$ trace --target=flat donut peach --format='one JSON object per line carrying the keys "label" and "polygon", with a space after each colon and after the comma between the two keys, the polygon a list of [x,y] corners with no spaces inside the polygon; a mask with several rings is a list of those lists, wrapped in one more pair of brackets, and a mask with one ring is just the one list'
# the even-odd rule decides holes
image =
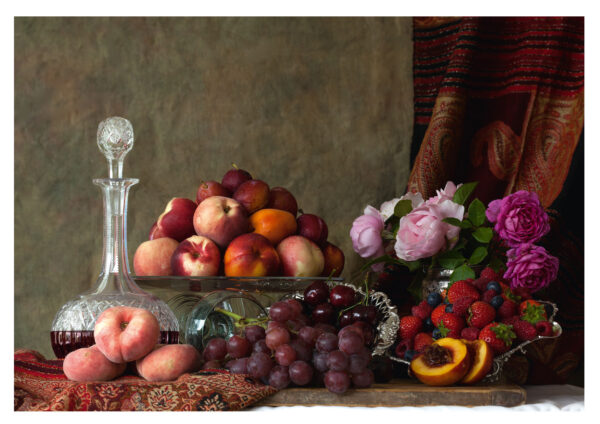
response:
{"label": "flat donut peach", "polygon": [[81,348],[69,353],[65,358],[63,364],[63,370],[68,379],[81,382],[90,381],[107,381],[112,380],[125,372],[126,367],[125,363],[119,364],[109,361],[95,345],[88,348]]}

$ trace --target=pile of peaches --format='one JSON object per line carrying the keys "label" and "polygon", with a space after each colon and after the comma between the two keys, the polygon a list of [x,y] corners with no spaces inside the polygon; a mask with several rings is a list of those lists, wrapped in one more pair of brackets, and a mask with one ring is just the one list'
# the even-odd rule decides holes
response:
{"label": "pile of peaches", "polygon": [[152,313],[144,309],[122,306],[108,308],[100,314],[95,324],[94,331],[95,344],[87,348],[81,348],[71,352],[64,358],[63,371],[69,380],[84,382],[89,381],[109,381],[122,375],[130,364],[140,376],[149,381],[171,381],[186,373],[198,370],[202,364],[200,354],[193,346],[186,344],[177,344],[161,345],[156,343],[160,337],[160,329],[158,321]]}
{"label": "pile of peaches", "polygon": [[327,241],[328,227],[324,220],[317,215],[301,213],[297,218],[298,205],[293,195],[283,187],[270,188],[264,181],[253,178],[247,171],[234,167],[224,175],[221,182],[213,181],[202,182],[198,188],[195,202],[186,198],[173,198],[151,228],[148,241],[141,243],[135,253],[133,264],[137,276],[217,276],[244,277],[284,276],[293,277],[339,276],[344,266],[344,255],[341,249]]}

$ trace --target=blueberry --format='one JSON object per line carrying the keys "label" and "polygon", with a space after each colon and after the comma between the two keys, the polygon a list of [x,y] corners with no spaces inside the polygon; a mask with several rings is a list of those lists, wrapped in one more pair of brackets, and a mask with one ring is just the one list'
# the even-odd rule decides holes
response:
{"label": "blueberry", "polygon": [[430,293],[427,298],[427,302],[430,306],[435,307],[441,303],[442,301],[442,297],[439,293],[433,292],[434,293]]}
{"label": "blueberry", "polygon": [[487,290],[493,290],[497,293],[499,293],[501,292],[501,288],[498,282],[495,281],[491,281],[487,284],[486,289]]}
{"label": "blueberry", "polygon": [[435,328],[432,333],[432,338],[437,340],[437,339],[441,338],[441,331],[437,328]]}
{"label": "blueberry", "polygon": [[424,329],[426,332],[431,331],[434,327],[431,317],[427,317],[424,322]]}
{"label": "blueberry", "polygon": [[445,308],[445,312],[450,313],[454,312],[453,311],[453,304],[448,304]]}
{"label": "blueberry", "polygon": [[504,300],[502,296],[500,295],[496,295],[498,296],[495,296],[491,299],[490,304],[492,306],[496,309],[497,309],[503,304]]}
{"label": "blueberry", "polygon": [[406,351],[404,355],[404,359],[408,361],[412,361],[413,358],[417,351],[411,350],[410,349]]}

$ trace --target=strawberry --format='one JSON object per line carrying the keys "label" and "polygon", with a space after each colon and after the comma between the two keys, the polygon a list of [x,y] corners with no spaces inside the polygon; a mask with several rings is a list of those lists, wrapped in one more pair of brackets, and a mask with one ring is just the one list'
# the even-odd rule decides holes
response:
{"label": "strawberry", "polygon": [[401,318],[398,332],[401,340],[407,339],[412,340],[416,334],[420,332],[422,328],[422,321],[420,318],[410,315],[412,316],[406,316]]}
{"label": "strawberry", "polygon": [[552,336],[554,333],[553,328],[551,323],[547,321],[540,321],[535,324],[535,327],[539,336]]}
{"label": "strawberry", "polygon": [[412,339],[404,339],[406,340],[401,340],[396,346],[395,351],[395,355],[400,358],[404,358],[404,353],[405,355],[406,351],[411,350],[413,346],[413,342]]}
{"label": "strawberry", "polygon": [[495,297],[498,294],[493,290],[485,290],[487,291],[483,292],[482,299],[484,302],[491,303],[491,299]]}
{"label": "strawberry", "polygon": [[511,300],[516,303],[520,303],[521,299],[521,297],[517,295],[511,290],[509,286],[504,283],[500,282],[501,290],[501,294],[505,301],[506,300]]}
{"label": "strawberry", "polygon": [[453,313],[444,313],[441,318],[438,327],[441,333],[442,337],[446,337],[459,338],[462,330],[465,326],[464,319]]}
{"label": "strawberry", "polygon": [[490,304],[483,301],[475,301],[469,308],[469,314],[467,320],[468,324],[473,327],[482,328],[488,324],[493,321],[496,315],[496,311]]}
{"label": "strawberry", "polygon": [[463,281],[458,281],[452,284],[448,290],[447,296],[450,303],[454,304],[453,303],[460,298],[465,297],[472,297],[475,301],[479,299],[480,295],[477,289],[471,285],[468,281],[462,280]]}
{"label": "strawberry", "polygon": [[509,350],[516,335],[513,330],[513,327],[502,323],[492,322],[486,326],[481,330],[478,338],[487,342],[492,348],[496,354],[500,354]]}
{"label": "strawberry", "polygon": [[505,300],[502,304],[497,310],[497,316],[501,319],[508,318],[512,316],[517,315],[517,304],[511,300],[509,299],[505,299]]}
{"label": "strawberry", "polygon": [[544,306],[540,303],[534,300],[524,300],[519,306],[519,314],[522,320],[528,321],[529,323],[534,324],[541,321],[547,321],[547,315]]}
{"label": "strawberry", "polygon": [[522,341],[531,340],[535,338],[538,334],[535,326],[529,322],[521,320],[516,320],[513,328],[517,336],[517,339]]}
{"label": "strawberry", "polygon": [[532,298],[531,293],[527,288],[518,287],[512,291],[514,294],[522,299],[526,299],[527,300]]}
{"label": "strawberry", "polygon": [[480,331],[481,330],[475,327],[466,327],[461,330],[460,338],[472,341],[476,340],[478,338]]}
{"label": "strawberry", "polygon": [[428,304],[426,300],[422,300],[418,305],[412,307],[411,310],[411,314],[423,320],[430,316],[431,312],[433,311],[433,307],[432,307]]}
{"label": "strawberry", "polygon": [[488,280],[488,282],[494,280],[496,280],[498,277],[495,271],[490,267],[487,267],[482,270],[480,274],[480,278],[483,278]]}
{"label": "strawberry", "polygon": [[453,305],[452,313],[453,313],[464,318],[467,314],[469,306],[474,302],[474,299],[470,297],[464,297],[457,300],[456,301]]}
{"label": "strawberry", "polygon": [[445,312],[446,304],[443,303],[439,305],[432,311],[431,316],[431,320],[433,324],[433,325],[437,327],[441,318],[441,317]]}
{"label": "strawberry", "polygon": [[514,315],[507,318],[502,319],[501,322],[507,325],[511,325],[514,326],[516,322],[520,321],[520,318],[516,315]]}
{"label": "strawberry", "polygon": [[433,343],[433,339],[430,334],[426,333],[419,333],[415,336],[414,343],[414,350],[418,352],[422,352],[425,348],[427,346]]}

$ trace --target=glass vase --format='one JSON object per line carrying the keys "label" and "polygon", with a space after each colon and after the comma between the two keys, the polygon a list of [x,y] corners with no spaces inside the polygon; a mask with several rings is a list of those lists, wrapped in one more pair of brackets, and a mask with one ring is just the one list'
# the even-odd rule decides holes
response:
{"label": "glass vase", "polygon": [[79,295],[62,306],[56,314],[51,327],[51,343],[56,357],[62,358],[71,351],[94,344],[93,332],[96,319],[106,309],[116,306],[127,306],[146,309],[153,313],[159,322],[161,331],[159,343],[178,343],[179,329],[177,319],[165,302],[138,287],[130,275],[128,262],[126,222],[127,214],[127,200],[130,187],[140,180],[133,178],[121,178],[123,158],[133,145],[133,132],[130,122],[122,118],[109,118],[101,123],[98,132],[98,143],[109,162],[109,178],[96,179],[92,181],[102,189],[104,209],[103,257],[101,271],[93,289]]}

